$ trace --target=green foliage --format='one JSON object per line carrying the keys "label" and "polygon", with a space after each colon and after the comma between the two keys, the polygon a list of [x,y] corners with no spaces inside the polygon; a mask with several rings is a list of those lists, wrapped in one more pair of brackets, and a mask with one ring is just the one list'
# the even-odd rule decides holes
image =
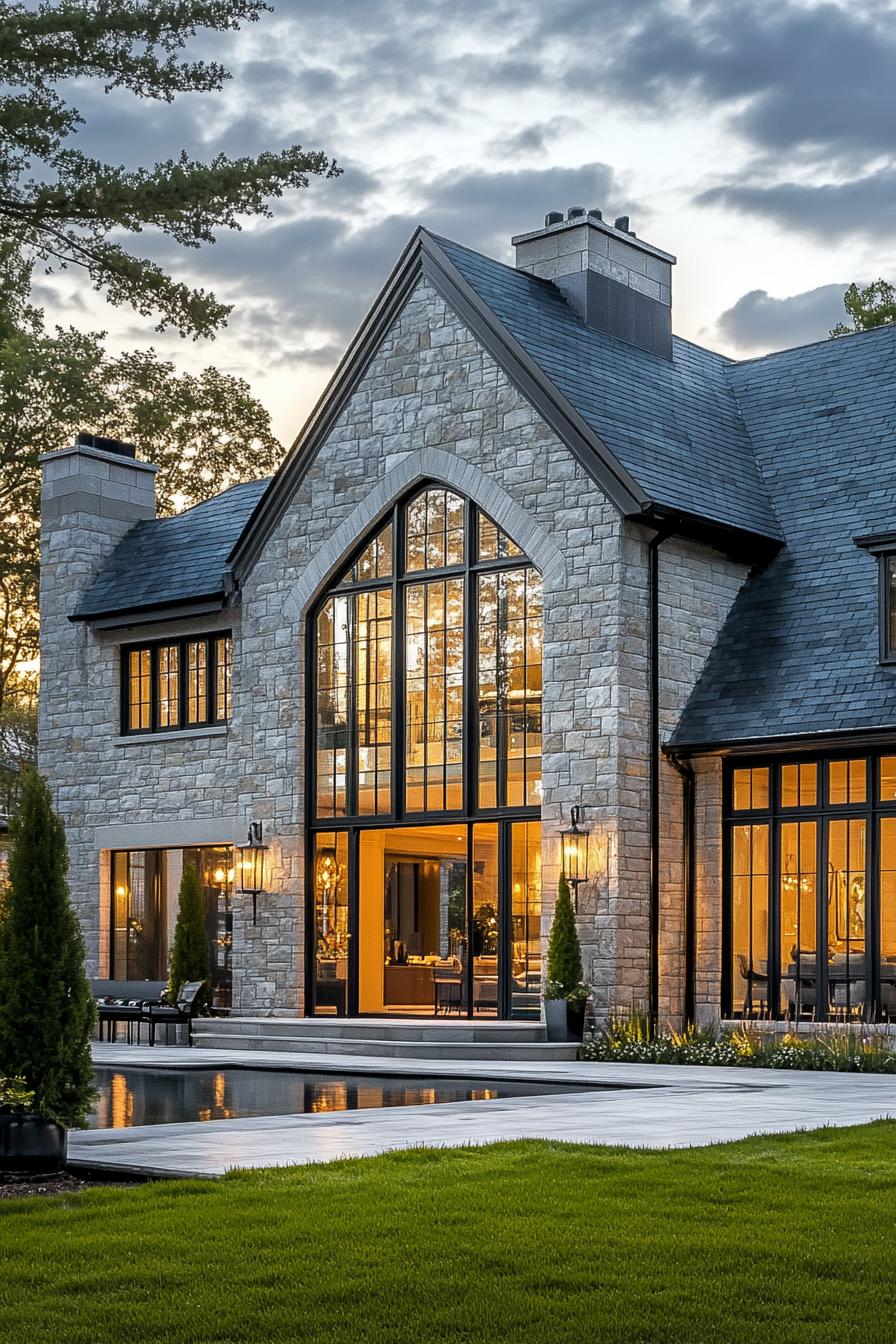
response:
{"label": "green foliage", "polygon": [[52,809],[49,788],[33,769],[25,774],[19,811],[12,823],[8,881],[0,921],[0,1075],[21,1080],[33,1094],[36,1113],[67,1127],[82,1126],[94,1096],[90,1041],[96,1010],[84,972],[84,946],[80,928],[69,898],[66,877],[68,860],[62,823]]}
{"label": "green foliage", "polygon": [[565,875],[561,875],[548,944],[546,997],[582,1002],[587,996],[587,987],[583,985],[583,974],[580,945],[578,937],[569,886]]}
{"label": "green foliage", "polygon": [[32,1111],[35,1103],[35,1092],[26,1086],[25,1080],[21,1077],[7,1077],[0,1074],[0,1114],[25,1113]]}
{"label": "green foliage", "polygon": [[896,323],[896,286],[882,279],[878,279],[867,286],[861,288],[853,282],[844,294],[844,305],[853,325],[837,324],[829,334],[833,338]]}
{"label": "green foliage", "polygon": [[45,332],[40,315],[24,303],[20,288],[11,295],[0,296],[0,511],[9,524],[0,531],[0,714],[9,695],[21,703],[15,679],[23,661],[36,657],[38,637],[37,603],[40,477],[39,456],[69,443],[80,428],[134,442],[139,456],[158,464],[157,495],[162,515],[193,505],[236,483],[270,474],[283,452],[272,431],[269,414],[251,394],[247,382],[209,367],[200,373],[181,373],[151,350],[109,355],[103,345],[103,333],[81,333],[71,328]]}
{"label": "green foliage", "polygon": [[649,1024],[639,1013],[612,1018],[593,1040],[583,1044],[582,1059],[634,1063],[730,1066],[868,1073],[896,1073],[896,1052],[888,1048],[885,1038],[853,1028],[840,1028],[808,1035],[786,1033],[780,1036],[749,1023],[719,1032],[691,1025],[681,1031],[651,1032]]}
{"label": "green foliage", "polygon": [[141,98],[171,102],[178,93],[220,91],[229,74],[219,63],[182,59],[183,47],[201,30],[220,33],[257,20],[266,7],[261,0],[42,0],[6,0],[0,13],[0,233],[28,264],[81,268],[112,304],[128,304],[142,314],[157,314],[159,330],[171,326],[186,335],[209,336],[224,323],[230,310],[211,294],[176,281],[155,263],[124,248],[120,237],[150,229],[189,249],[213,242],[221,229],[239,229],[241,217],[271,216],[269,201],[291,189],[307,187],[311,176],[331,177],[340,171],[321,151],[293,147],[232,160],[220,153],[209,164],[190,160],[185,152],[151,167],[132,170],[101,163],[73,147],[70,140],[84,120],[60,92],[72,81],[102,80],[106,91],[124,89]]}
{"label": "green foliage", "polygon": [[[264,1171],[234,1171],[219,1180],[159,1181],[0,1204],[0,1336],[10,1344],[181,1344],[197,1340],[375,1344],[718,1344],[889,1344],[896,1336],[893,1122],[883,1122],[668,1150],[530,1140],[444,1150],[421,1147],[367,1159],[323,1162]],[[612,1118],[617,1104],[594,1097],[594,1115]],[[705,1107],[723,1112],[729,1100],[720,1092],[706,1095]],[[759,1126],[763,1093],[752,1102]]]}
{"label": "green foliage", "polygon": [[204,981],[205,987],[200,996],[201,1007],[206,1007],[210,1001],[210,975],[209,952],[205,929],[203,895],[198,871],[194,865],[188,863],[184,868],[179,893],[179,905],[174,937],[170,955],[168,997],[173,1002],[184,983]]}

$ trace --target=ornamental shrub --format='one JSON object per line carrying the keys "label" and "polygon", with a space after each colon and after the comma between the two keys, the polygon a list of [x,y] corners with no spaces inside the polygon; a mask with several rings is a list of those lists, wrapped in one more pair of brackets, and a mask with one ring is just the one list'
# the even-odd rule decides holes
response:
{"label": "ornamental shrub", "polygon": [[8,879],[0,915],[0,1074],[33,1095],[33,1112],[66,1127],[83,1127],[94,1098],[94,1079],[90,1043],[96,1010],[84,969],[85,948],[79,924],[70,902],[66,877],[68,862],[63,825],[53,810],[48,785],[33,769],[24,774],[19,810],[11,825]]}
{"label": "ornamental shrub", "polygon": [[199,1011],[207,1008],[211,1001],[211,979],[208,942],[206,934],[203,895],[198,871],[194,865],[188,864],[184,868],[179,891],[179,906],[173,942],[170,955],[168,994],[169,1001],[173,1003],[184,984],[201,981],[204,987],[199,996]]}
{"label": "ornamental shrub", "polygon": [[583,974],[580,945],[576,927],[569,886],[565,875],[561,875],[551,928],[547,954],[546,997],[577,1001],[587,997],[587,988],[583,983]]}

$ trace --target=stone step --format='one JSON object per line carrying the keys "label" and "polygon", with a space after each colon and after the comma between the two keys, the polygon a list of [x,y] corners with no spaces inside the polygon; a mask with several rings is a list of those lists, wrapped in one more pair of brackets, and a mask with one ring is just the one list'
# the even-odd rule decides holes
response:
{"label": "stone step", "polygon": [[281,1037],[299,1036],[303,1038],[342,1039],[355,1041],[384,1040],[442,1043],[450,1042],[515,1043],[537,1043],[547,1040],[544,1025],[539,1022],[519,1022],[442,1019],[437,1020],[316,1018],[230,1017],[226,1019],[201,1019],[194,1024],[194,1035],[222,1031],[232,1035],[249,1037],[261,1035]]}
{"label": "stone step", "polygon": [[308,1036],[292,1035],[235,1033],[228,1030],[229,1023],[220,1029],[198,1028],[193,1033],[194,1044],[203,1048],[336,1055],[349,1055],[398,1059],[455,1060],[479,1061],[483,1060],[524,1061],[539,1060],[557,1062],[576,1059],[578,1050],[576,1044],[525,1041],[421,1040],[350,1038],[313,1034]]}

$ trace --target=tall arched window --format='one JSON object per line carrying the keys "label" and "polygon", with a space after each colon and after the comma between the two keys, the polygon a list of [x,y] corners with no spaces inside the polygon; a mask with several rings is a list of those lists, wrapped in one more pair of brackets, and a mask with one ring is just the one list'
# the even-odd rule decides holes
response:
{"label": "tall arched window", "polygon": [[309,911],[315,935],[312,969],[314,1011],[530,1015],[537,1014],[540,977],[540,865],[542,604],[540,576],[515,543],[483,512],[452,490],[433,483],[394,508],[321,602],[314,616],[312,850]]}

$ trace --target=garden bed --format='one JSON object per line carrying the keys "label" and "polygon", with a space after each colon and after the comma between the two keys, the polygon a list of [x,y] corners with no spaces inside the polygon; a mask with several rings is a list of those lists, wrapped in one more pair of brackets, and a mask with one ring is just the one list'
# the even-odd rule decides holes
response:
{"label": "garden bed", "polygon": [[861,1025],[819,1028],[815,1032],[776,1030],[776,1024],[763,1025],[745,1024],[717,1029],[692,1027],[679,1031],[653,1032],[647,1019],[635,1015],[614,1020],[582,1045],[582,1060],[621,1063],[690,1065],[896,1074],[896,1050],[889,1048],[889,1037]]}

